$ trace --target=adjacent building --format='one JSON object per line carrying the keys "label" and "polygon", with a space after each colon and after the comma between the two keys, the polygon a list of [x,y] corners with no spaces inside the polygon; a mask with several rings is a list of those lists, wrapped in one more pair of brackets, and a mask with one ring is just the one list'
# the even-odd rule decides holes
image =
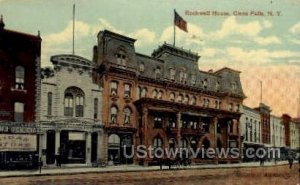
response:
{"label": "adjacent building", "polygon": [[91,165],[92,163],[101,161],[102,144],[102,138],[103,134],[101,120],[102,106],[102,90],[100,86],[93,82],[93,73],[95,65],[92,61],[76,55],[58,55],[50,57],[54,69],[46,68],[42,70],[42,78],[41,92],[42,96],[41,103],[41,131],[42,133],[39,146],[41,155],[45,165],[52,165],[56,163],[56,157],[59,156],[62,164],[80,164]]}
{"label": "adjacent building", "polygon": [[271,115],[270,119],[271,133],[271,146],[275,148],[280,148],[285,147],[285,140],[284,142],[285,136],[285,129],[283,123],[283,121],[281,117],[276,117],[278,116]]}
{"label": "adjacent building", "polygon": [[[240,124],[240,110],[244,96],[240,80],[240,72],[229,68],[225,68],[215,71],[202,71],[198,69],[199,55],[190,51],[170,45],[165,43],[153,52],[151,56],[144,55],[136,52],[134,45],[135,39],[105,30],[98,33],[98,44],[94,48],[94,60],[97,65],[96,81],[103,87],[102,100],[102,119],[104,126],[104,135],[103,144],[107,146],[106,159],[116,164],[121,163],[137,163],[146,165],[154,163],[156,159],[138,159],[134,157],[129,159],[124,156],[124,151],[131,151],[131,145],[140,145],[151,146],[155,149],[162,148],[173,148],[177,147],[184,148],[240,148],[241,143],[239,130]],[[198,157],[193,159],[193,163],[200,163],[204,161],[223,162],[237,162],[241,159],[221,159],[215,158],[211,159]]]}
{"label": "adjacent building", "polygon": [[37,153],[39,140],[38,139],[39,129],[37,125],[39,121],[40,97],[40,69],[41,41],[40,35],[33,35],[6,29],[1,15],[0,22],[0,168],[31,168],[37,166],[38,157]]}
{"label": "adjacent building", "polygon": [[270,121],[271,111],[270,107],[260,102],[259,107],[255,108],[255,110],[259,111],[261,120],[261,142],[267,147],[271,147],[271,130]]}
{"label": "adjacent building", "polygon": [[246,155],[246,150],[250,149],[255,153],[257,149],[263,147],[261,131],[261,116],[259,111],[243,105],[242,112],[243,113],[240,119],[240,128],[241,136],[243,136],[243,142],[242,146],[244,155],[243,160],[247,162],[252,161],[257,161],[260,160],[256,157],[250,157]]}

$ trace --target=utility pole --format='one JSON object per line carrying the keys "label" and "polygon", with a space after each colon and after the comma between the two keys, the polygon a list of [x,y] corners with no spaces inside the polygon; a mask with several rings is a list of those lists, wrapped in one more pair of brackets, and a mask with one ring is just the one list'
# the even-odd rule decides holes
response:
{"label": "utility pole", "polygon": [[72,49],[73,47],[72,53],[74,56],[75,52],[75,4],[73,4],[73,38]]}

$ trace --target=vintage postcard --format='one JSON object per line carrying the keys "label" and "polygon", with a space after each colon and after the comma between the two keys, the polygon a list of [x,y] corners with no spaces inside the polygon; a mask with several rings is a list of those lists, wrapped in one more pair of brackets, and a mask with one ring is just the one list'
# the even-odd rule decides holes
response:
{"label": "vintage postcard", "polygon": [[0,184],[11,185],[60,185],[141,184],[188,184],[226,184],[299,185],[300,163],[300,0],[185,0],[51,0],[0,0]]}

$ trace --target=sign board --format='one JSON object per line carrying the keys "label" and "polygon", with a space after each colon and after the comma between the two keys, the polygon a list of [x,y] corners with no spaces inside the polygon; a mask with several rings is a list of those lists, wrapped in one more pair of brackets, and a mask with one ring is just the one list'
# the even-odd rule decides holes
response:
{"label": "sign board", "polygon": [[22,134],[0,134],[0,151],[36,151],[37,149],[37,140],[36,135]]}
{"label": "sign board", "polygon": [[78,140],[76,141],[81,140],[85,140],[85,133],[83,132],[69,132],[69,140]]}

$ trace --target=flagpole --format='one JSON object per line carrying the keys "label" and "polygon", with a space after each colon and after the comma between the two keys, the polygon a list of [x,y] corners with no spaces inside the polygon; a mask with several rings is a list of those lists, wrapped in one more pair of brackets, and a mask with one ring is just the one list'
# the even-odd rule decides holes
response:
{"label": "flagpole", "polygon": [[175,46],[175,37],[176,33],[175,22],[175,8],[174,10],[174,14],[173,27],[173,31],[174,35],[173,35],[174,37],[173,40],[174,38],[173,42],[173,46]]}
{"label": "flagpole", "polygon": [[74,48],[75,42],[75,4],[73,4],[73,45],[72,43],[73,51],[72,49],[73,56],[75,53],[75,48],[74,50],[75,46]]}

